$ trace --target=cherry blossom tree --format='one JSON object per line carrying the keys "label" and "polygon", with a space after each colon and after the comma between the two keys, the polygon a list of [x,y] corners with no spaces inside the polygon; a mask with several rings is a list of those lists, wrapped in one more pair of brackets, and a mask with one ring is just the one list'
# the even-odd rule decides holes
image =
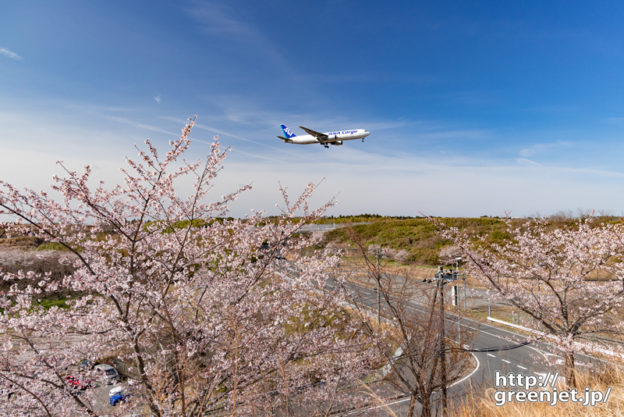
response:
{"label": "cherry blossom tree", "polygon": [[[191,119],[163,157],[148,139],[137,160],[127,159],[123,183],[110,188],[92,179],[89,165],[80,174],[60,164],[66,175],[54,178],[53,193],[22,190],[0,181],[0,213],[7,218],[3,226],[8,236],[32,235],[63,246],[70,255],[73,272],[60,279],[27,271],[16,273],[0,272],[0,391],[0,414],[29,416],[139,414],[199,416],[216,410],[233,415],[268,414],[278,411],[284,415],[303,409],[307,415],[322,414],[336,408],[341,400],[355,401],[356,392],[342,388],[362,376],[375,361],[359,322],[351,318],[344,308],[344,293],[339,284],[331,292],[324,287],[328,275],[341,282],[334,268],[338,258],[327,253],[302,256],[300,250],[311,243],[297,234],[303,224],[321,215],[332,202],[313,210],[307,202],[315,187],[312,183],[292,202],[283,187],[283,215],[269,222],[259,212],[242,219],[226,218],[229,204],[250,187],[246,185],[214,202],[207,199],[225,156],[216,138],[206,159],[189,163],[183,158],[190,145]],[[111,356],[120,360],[136,383],[131,401],[111,411],[98,401],[94,389],[83,391],[68,384],[67,375],[84,380],[89,372],[76,366],[86,359],[95,363]],[[39,301],[51,294],[64,294],[68,308],[42,308]],[[192,192],[182,196],[179,185],[193,179]]]}
{"label": "cherry blossom tree", "polygon": [[[466,341],[471,335],[464,331],[459,335],[456,327],[445,324],[444,285],[440,281],[432,285],[418,285],[415,279],[388,273],[378,259],[387,251],[378,247],[371,251],[371,245],[366,248],[361,236],[351,228],[348,233],[350,239],[357,246],[367,273],[368,283],[373,283],[376,288],[379,317],[371,319],[371,310],[366,306],[367,298],[355,297],[353,302],[363,314],[368,330],[374,337],[374,346],[386,361],[384,380],[398,391],[409,397],[409,403],[405,416],[430,417],[439,413],[443,415],[448,411],[447,388],[451,382],[465,374],[471,365],[469,356],[461,346],[460,339]],[[441,398],[435,399],[434,394],[438,390],[441,394]],[[378,257],[377,261],[371,256],[371,252]]]}
{"label": "cherry blossom tree", "polygon": [[527,315],[530,326],[546,334],[546,341],[553,343],[562,351],[565,359],[565,371],[568,384],[575,385],[575,353],[599,351],[604,348],[600,342],[602,336],[621,333],[623,329],[621,318],[624,295],[624,265],[622,257],[624,253],[624,230],[620,224],[608,223],[596,224],[597,220],[590,217],[555,229],[545,220],[538,220],[520,225],[507,221],[509,237],[504,244],[493,244],[487,241],[487,236],[479,239],[461,233],[456,229],[442,227],[442,234],[456,243],[465,252],[471,274],[489,285],[494,295],[507,302]]}

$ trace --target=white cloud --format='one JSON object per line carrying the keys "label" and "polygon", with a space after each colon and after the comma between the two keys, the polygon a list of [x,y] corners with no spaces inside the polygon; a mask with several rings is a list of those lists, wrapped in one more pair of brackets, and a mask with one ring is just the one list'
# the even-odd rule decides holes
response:
{"label": "white cloud", "polygon": [[163,133],[169,135],[178,136],[178,133],[166,130],[160,127],[139,122],[120,117],[114,116],[106,116],[107,119],[112,121],[121,123],[129,125],[136,128],[142,129],[159,133]]}
{"label": "white cloud", "polygon": [[517,162],[522,165],[541,166],[543,165],[533,160],[532,160],[524,158],[516,158],[516,162]]}
{"label": "white cloud", "polygon": [[230,34],[235,33],[248,35],[252,33],[250,27],[239,20],[231,16],[223,3],[195,1],[192,6],[186,9],[187,12],[202,24],[202,29],[209,32],[215,32],[225,34]]}
{"label": "white cloud", "polygon": [[161,101],[161,99],[160,95],[158,95],[154,97],[154,100],[158,103],[162,102]]}
{"label": "white cloud", "polygon": [[[455,156],[435,158],[405,154],[389,149],[376,155],[352,143],[328,150],[319,147],[278,147],[277,151],[258,153],[250,152],[242,145],[234,148],[225,162],[224,169],[217,179],[211,198],[216,199],[243,184],[253,183],[253,188],[232,205],[231,215],[244,216],[252,208],[274,214],[280,211],[274,206],[281,201],[277,182],[289,187],[294,196],[308,184],[326,178],[312,201],[312,206],[319,206],[337,195],[338,205],[330,210],[329,214],[341,214],[369,212],[392,215],[417,215],[421,212],[436,215],[462,216],[501,215],[510,210],[518,217],[537,213],[550,214],[562,211],[594,208],[618,215],[624,205],[624,193],[617,191],[624,188],[624,172],[577,167],[537,165],[526,159],[502,161]],[[108,185],[119,181],[119,167],[123,165],[123,155],[133,153],[130,141],[113,142],[119,138],[114,125],[107,130],[57,125],[46,123],[40,127],[30,126],[14,114],[0,114],[0,134],[4,151],[0,155],[0,178],[21,187],[47,188],[51,175],[59,172],[53,163],[58,159],[65,160],[71,168],[78,168],[87,163],[95,164],[94,177],[103,178]],[[191,156],[205,152],[205,140],[195,140]],[[143,129],[143,124],[124,120]]]}
{"label": "white cloud", "polygon": [[241,9],[236,7],[236,3],[197,0],[192,2],[192,6],[184,9],[198,24],[201,30],[210,35],[226,36],[231,40],[236,40],[247,47],[249,53],[258,54],[273,68],[278,70],[292,78],[296,78],[300,76],[291,65],[291,61],[284,56],[280,47],[267,37],[264,33],[242,17]]}
{"label": "white cloud", "polygon": [[542,152],[558,148],[566,147],[571,145],[572,143],[568,141],[554,141],[556,142],[543,143],[539,143],[533,144],[524,148],[519,151],[519,154],[523,157],[529,157]]}
{"label": "white cloud", "polygon": [[[278,213],[275,204],[280,202],[278,182],[290,187],[293,193],[300,191],[309,182],[326,178],[312,202],[317,207],[337,195],[339,203],[329,214],[372,212],[391,215],[417,215],[421,212],[437,215],[468,216],[501,215],[510,210],[517,216],[592,208],[619,215],[624,205],[624,172],[617,167],[609,170],[600,158],[575,164],[571,159],[558,165],[539,159],[541,165],[529,158],[492,159],[468,154],[433,155],[424,148],[407,153],[393,145],[394,134],[383,134],[362,145],[356,140],[328,150],[320,146],[283,145],[270,134],[276,127],[260,132],[249,126],[235,126],[212,118],[207,125],[200,124],[193,133],[195,145],[191,147],[189,160],[206,153],[207,135],[202,130],[240,140],[230,140],[233,148],[215,184],[213,200],[244,184],[253,183],[254,189],[232,205],[232,215],[239,216],[249,213],[249,208],[264,209],[271,214]],[[181,129],[185,120],[166,117],[148,125],[153,118],[123,118],[99,113],[99,118],[77,118],[65,111],[58,112],[0,111],[0,178],[18,186],[45,187],[53,173],[59,173],[53,162],[58,159],[65,160],[72,169],[91,162],[96,168],[94,175],[110,184],[118,182],[124,155],[133,154],[132,144],[142,142],[142,129],[174,136],[172,124]],[[393,121],[370,120],[380,128],[387,124],[392,129]],[[309,119],[314,123],[333,123],[337,120]],[[441,131],[445,126],[433,126],[430,131]],[[544,144],[534,145],[533,152],[544,148]],[[408,121],[404,123],[423,127],[422,123]],[[350,126],[349,119],[337,117]]]}
{"label": "white cloud", "polygon": [[137,112],[139,109],[131,107],[115,106],[97,105],[92,103],[71,101],[72,102],[53,100],[48,103],[52,106],[56,106],[59,105],[66,109],[74,111],[79,111],[86,114],[96,115],[100,115],[103,113],[111,112],[116,113],[130,113]]}
{"label": "white cloud", "polygon": [[23,58],[21,56],[14,52],[6,48],[2,47],[0,47],[0,55],[3,55],[15,60],[22,60]]}
{"label": "white cloud", "polygon": [[[253,140],[243,136],[239,135],[220,129],[207,125],[196,122],[194,128],[207,131],[220,136],[225,136],[241,140],[249,143],[253,143],[258,144],[258,141]],[[182,119],[168,116],[161,116],[161,119],[172,121],[179,123],[183,125],[187,123],[187,121]]]}
{"label": "white cloud", "polygon": [[[334,196],[338,197],[339,204],[330,210],[330,214],[349,214],[369,212],[391,215],[417,215],[421,212],[434,215],[461,216],[499,215],[511,210],[516,216],[527,216],[537,212],[551,214],[563,210],[596,209],[619,215],[624,203],[624,196],[614,190],[624,188],[624,172],[527,164],[523,165],[495,161],[452,158],[433,160],[429,158],[395,155],[370,155],[343,147],[337,152],[320,159],[317,155],[295,159],[282,155],[273,155],[278,164],[238,157],[235,151],[225,165],[222,181],[229,186],[253,182],[255,188],[233,205],[234,214],[243,213],[250,206],[275,214],[274,203],[279,200],[278,181],[294,190],[300,190],[308,182],[327,178],[313,202],[318,206]],[[219,188],[224,193],[227,188]]]}

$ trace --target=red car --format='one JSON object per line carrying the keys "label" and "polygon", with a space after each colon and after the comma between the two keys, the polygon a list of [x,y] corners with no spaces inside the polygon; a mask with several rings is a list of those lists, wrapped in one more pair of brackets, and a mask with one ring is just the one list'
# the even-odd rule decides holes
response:
{"label": "red car", "polygon": [[77,378],[71,375],[67,375],[64,380],[72,387],[76,389],[83,390],[85,390],[91,387],[91,381],[89,380],[81,381]]}

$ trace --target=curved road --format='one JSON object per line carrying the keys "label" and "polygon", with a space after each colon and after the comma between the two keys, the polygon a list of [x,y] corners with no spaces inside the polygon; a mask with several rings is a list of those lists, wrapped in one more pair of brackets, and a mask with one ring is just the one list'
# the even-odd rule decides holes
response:
{"label": "curved road", "polygon": [[[564,382],[561,356],[549,353],[555,349],[542,342],[523,344],[526,336],[504,329],[461,317],[461,327],[473,332],[473,337],[463,348],[473,353],[478,366],[465,378],[451,385],[448,390],[449,404],[460,405],[470,390],[479,395],[496,386],[496,374],[505,375],[510,373],[536,377],[539,384],[553,383],[554,375],[558,375],[557,381]],[[356,296],[356,301],[373,311],[377,309],[378,291],[349,282],[348,287]],[[406,415],[409,403],[409,397],[393,400],[388,403],[397,416]],[[377,415],[384,407],[373,407],[351,412],[348,415]],[[410,300],[406,306],[416,314],[425,312],[424,306],[416,300]],[[580,354],[577,358],[577,366],[592,366],[593,359]],[[447,326],[457,326],[457,314],[446,313]],[[332,288],[336,283],[329,281],[328,289]]]}

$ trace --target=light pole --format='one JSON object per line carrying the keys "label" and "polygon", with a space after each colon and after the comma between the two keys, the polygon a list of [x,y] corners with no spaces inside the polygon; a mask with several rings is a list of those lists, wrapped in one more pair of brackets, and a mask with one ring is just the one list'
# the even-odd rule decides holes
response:
{"label": "light pole", "polygon": [[[459,286],[459,267],[461,260],[462,262],[462,257],[458,257],[454,259],[456,268],[455,271],[455,288],[457,300],[457,317],[458,315],[457,325],[458,337],[457,335],[458,342],[461,346],[461,312],[459,292],[460,291]],[[466,286],[465,275],[463,276],[464,286],[464,296],[463,300],[464,304],[464,311],[466,311]]]}
{"label": "light pole", "polygon": [[[464,293],[464,301],[463,299],[464,305],[464,311],[466,311],[467,290],[466,287],[466,279],[465,272],[462,276],[463,281]],[[464,258],[461,257],[457,257],[456,259],[455,257],[456,270],[459,275],[459,267]]]}
{"label": "light pole", "polygon": [[378,325],[380,329],[381,323],[380,315],[381,301],[381,293],[380,289],[381,273],[380,265],[381,253],[381,245],[377,250],[377,284],[378,306]]}
{"label": "light pole", "polygon": [[456,271],[454,272],[455,288],[454,286],[455,291],[457,310],[457,333],[458,331],[457,337],[458,343],[461,347],[461,313],[459,291],[459,287],[458,272]]}

